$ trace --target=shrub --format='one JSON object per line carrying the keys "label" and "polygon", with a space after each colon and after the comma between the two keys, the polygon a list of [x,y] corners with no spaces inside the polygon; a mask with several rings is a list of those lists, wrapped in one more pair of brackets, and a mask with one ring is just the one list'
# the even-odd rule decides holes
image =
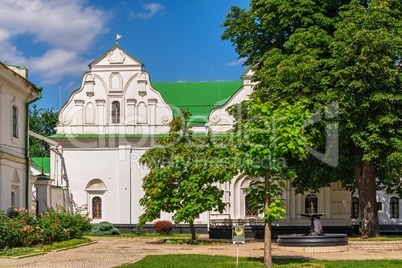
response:
{"label": "shrub", "polygon": [[139,224],[137,224],[135,228],[132,228],[132,233],[139,236],[143,235],[147,233],[147,229],[146,231],[143,227],[143,225]]}
{"label": "shrub", "polygon": [[0,211],[0,249],[6,248],[7,247],[11,248],[12,247],[20,246],[21,245],[20,241],[22,224],[20,224],[17,220],[9,218],[5,215],[4,211]]}
{"label": "shrub", "polygon": [[6,216],[7,214],[7,217],[11,219],[14,218],[18,217],[19,215],[19,210],[16,208],[8,208],[7,211]]}
{"label": "shrub", "polygon": [[106,235],[119,235],[120,233],[120,231],[116,228],[109,222],[105,221],[102,221],[102,222],[95,224],[92,225],[92,228],[89,234],[94,235],[99,235],[97,236]]}
{"label": "shrub", "polygon": [[173,226],[172,222],[171,222],[167,220],[160,220],[156,222],[155,222],[153,226],[154,230],[158,233],[162,235],[167,235],[172,230]]}
{"label": "shrub", "polygon": [[80,210],[76,210],[75,214],[67,212],[64,208],[48,208],[45,214],[38,215],[36,219],[27,209],[21,208],[11,208],[5,213],[4,211],[0,211],[0,250],[4,248],[10,248],[22,246],[29,246],[39,244],[46,244],[63,241],[75,238],[79,238],[83,236],[83,233],[89,231],[91,227],[91,225],[86,215],[83,215]]}
{"label": "shrub", "polygon": [[79,211],[73,214],[74,213],[67,212],[63,207],[59,207],[56,209],[52,208],[48,208],[46,213],[42,215],[38,216],[38,222],[39,226],[43,229],[44,233],[44,242],[50,243],[56,241],[58,242],[76,238],[81,238],[83,234],[91,229],[91,225],[89,220],[85,214],[83,216]]}
{"label": "shrub", "polygon": [[68,228],[64,228],[61,221],[59,216],[56,210],[52,209],[48,209],[48,212],[37,217],[38,225],[43,229],[42,238],[42,243],[47,244],[51,244],[49,243],[64,241],[70,239],[70,233]]}
{"label": "shrub", "polygon": [[36,221],[32,214],[26,209],[22,208],[9,208],[6,215],[2,210],[0,213],[0,249],[7,247],[29,246],[35,243],[38,243],[40,237],[39,230],[36,229]]}

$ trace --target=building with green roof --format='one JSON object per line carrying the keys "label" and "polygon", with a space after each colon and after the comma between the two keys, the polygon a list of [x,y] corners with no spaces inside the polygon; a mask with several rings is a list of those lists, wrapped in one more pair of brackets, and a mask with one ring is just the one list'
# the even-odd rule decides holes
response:
{"label": "building with green roof", "polygon": [[[180,109],[188,109],[192,114],[191,122],[193,134],[201,136],[211,132],[215,135],[224,135],[233,127],[233,118],[227,113],[227,108],[248,99],[255,85],[252,80],[253,72],[247,68],[239,81],[193,82],[151,82],[148,74],[143,68],[143,64],[116,44],[88,66],[90,70],[84,74],[80,85],[71,95],[59,112],[59,123],[56,128],[56,134],[49,138],[58,144],[58,155],[51,155],[51,166],[56,163],[58,157],[63,158],[64,168],[50,174],[52,179],[69,185],[73,203],[86,206],[93,223],[108,221],[121,228],[130,229],[138,223],[138,218],[144,212],[138,201],[142,198],[142,179],[149,173],[149,169],[140,163],[141,156],[149,149],[158,146],[157,139],[168,134],[172,120]],[[243,224],[257,226],[261,223],[261,215],[250,206],[248,188],[251,178],[239,173],[230,181],[219,184],[219,188],[223,191],[223,201],[226,205],[223,213],[211,211],[200,214],[194,222],[198,229],[198,233],[206,233],[208,227],[222,225],[231,228],[231,224]],[[292,226],[309,225],[307,221],[298,216],[304,212],[304,197],[293,192],[284,193],[284,197],[293,202],[281,224]],[[342,209],[343,203],[333,203],[328,212],[339,211],[334,222],[338,225],[350,225],[350,214]],[[331,201],[332,189],[336,189],[336,195],[351,194],[336,185],[317,194],[319,200]],[[172,214],[161,211],[159,219],[172,220]]]}
{"label": "building with green roof", "polygon": [[243,85],[243,81],[228,81],[206,82],[153,82],[151,86],[161,94],[163,98],[172,109],[174,116],[178,113],[179,109],[184,109],[189,110],[192,116],[189,121],[193,124],[203,124],[208,123],[209,115],[213,109],[223,106]]}

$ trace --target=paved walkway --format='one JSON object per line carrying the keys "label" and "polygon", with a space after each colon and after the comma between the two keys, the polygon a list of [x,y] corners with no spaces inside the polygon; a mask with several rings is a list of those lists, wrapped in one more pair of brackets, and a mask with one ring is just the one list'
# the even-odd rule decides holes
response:
{"label": "paved walkway", "polygon": [[[63,267],[67,268],[84,267],[113,267],[137,261],[147,255],[156,254],[202,254],[217,255],[236,256],[237,252],[237,246],[239,247],[239,257],[263,257],[263,242],[249,242],[245,244],[237,245],[229,244],[209,245],[180,245],[162,244],[158,239],[124,238],[107,238],[97,237],[93,239],[95,243],[73,249],[49,253],[42,255],[17,259],[11,258],[0,258],[0,267],[38,267],[42,268],[53,267]],[[351,247],[349,251],[333,253],[298,253],[278,250],[273,243],[273,257],[299,258],[324,259],[333,260],[356,259],[402,259],[402,250],[364,250]]]}

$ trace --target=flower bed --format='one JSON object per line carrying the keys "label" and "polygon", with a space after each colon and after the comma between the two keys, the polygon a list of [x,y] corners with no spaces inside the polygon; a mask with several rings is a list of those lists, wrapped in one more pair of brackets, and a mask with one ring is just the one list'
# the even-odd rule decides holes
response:
{"label": "flower bed", "polygon": [[56,208],[58,209],[49,208],[46,213],[38,215],[34,215],[24,208],[11,208],[5,213],[4,211],[0,211],[0,251],[6,248],[23,247],[27,247],[35,245],[44,245],[76,238],[81,238],[84,232],[89,231],[91,227],[90,221],[85,214],[81,214],[81,210],[77,210],[74,214],[68,212],[63,208]]}

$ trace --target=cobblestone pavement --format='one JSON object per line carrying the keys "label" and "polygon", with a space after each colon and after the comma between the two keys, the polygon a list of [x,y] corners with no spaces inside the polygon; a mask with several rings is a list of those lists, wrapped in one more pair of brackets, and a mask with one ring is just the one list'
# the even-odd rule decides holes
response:
{"label": "cobblestone pavement", "polygon": [[[263,242],[257,242],[253,241],[245,244],[236,245],[230,244],[204,245],[183,245],[161,244],[160,240],[154,239],[126,238],[102,238],[98,237],[93,239],[95,243],[72,249],[56,252],[52,252],[42,255],[17,259],[13,258],[0,258],[0,267],[39,267],[43,268],[50,267],[92,267],[113,267],[137,261],[147,255],[156,254],[202,254],[217,255],[236,256],[238,247],[239,257],[263,257]],[[278,250],[273,243],[273,257],[299,258],[324,259],[332,260],[349,259],[402,259],[402,250],[364,250],[351,247],[349,251],[332,253],[301,253]]]}

